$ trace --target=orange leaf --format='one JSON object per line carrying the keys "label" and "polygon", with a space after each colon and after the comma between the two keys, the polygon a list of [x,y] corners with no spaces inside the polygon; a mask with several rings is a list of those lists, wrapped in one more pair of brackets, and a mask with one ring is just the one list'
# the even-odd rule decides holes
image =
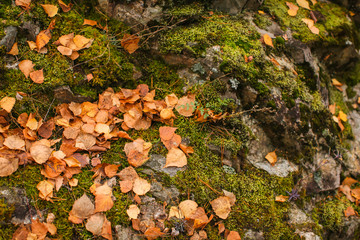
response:
{"label": "orange leaf", "polygon": [[151,227],[147,229],[144,233],[144,235],[147,239],[148,240],[153,240],[157,239],[157,238],[162,236],[166,234],[162,232],[161,232],[160,228],[156,227]]}
{"label": "orange leaf", "polygon": [[227,235],[226,240],[241,240],[241,238],[238,232],[236,231],[229,231],[231,232]]}
{"label": "orange leaf", "polygon": [[43,69],[35,71],[34,71],[30,73],[30,77],[32,81],[38,84],[40,84],[44,82]]}
{"label": "orange leaf", "polygon": [[139,44],[140,38],[134,35],[124,34],[123,39],[121,41],[121,46],[127,51],[131,54],[135,52],[139,47],[138,42]]}
{"label": "orange leaf", "polygon": [[40,32],[36,37],[36,42],[37,50],[41,50],[49,41],[51,39],[51,35],[49,30],[44,30]]}
{"label": "orange leaf", "polygon": [[25,9],[30,9],[31,0],[15,0],[15,3],[16,5],[21,7]]}
{"label": "orange leaf", "polygon": [[194,94],[190,94],[192,95],[185,96],[178,100],[178,102],[175,108],[178,112],[179,114],[183,116],[188,117],[192,116],[196,108],[195,107],[195,96]]}
{"label": "orange leaf", "polygon": [[58,7],[54,5],[48,4],[41,4],[42,7],[49,17],[53,17],[57,14],[58,10]]}
{"label": "orange leaf", "polygon": [[349,206],[345,211],[344,209],[344,213],[345,217],[349,217],[352,216],[357,215],[357,214],[353,208],[351,207],[353,206]]}
{"label": "orange leaf", "polygon": [[265,34],[264,33],[263,38],[265,44],[274,48],[273,41],[272,43],[272,38],[267,34]]}
{"label": "orange leaf", "polygon": [[273,167],[277,161],[277,156],[275,150],[272,152],[268,153],[265,157],[269,162]]}
{"label": "orange leaf", "polygon": [[218,198],[210,202],[211,205],[217,216],[218,216],[223,219],[226,219],[228,216],[231,210],[231,208],[230,199],[227,197],[218,197]]}
{"label": "orange leaf", "polygon": [[6,158],[0,157],[0,177],[3,177],[11,175],[14,172],[18,169],[18,165],[19,161],[17,158],[12,159],[8,159]]}
{"label": "orange leaf", "polygon": [[126,212],[130,219],[137,219],[137,218],[140,213],[140,209],[136,206],[138,205],[131,204],[133,205],[130,205],[128,209],[127,208]]}
{"label": "orange leaf", "polygon": [[296,0],[296,1],[299,6],[309,10],[311,10],[309,6],[309,3],[305,0]]}
{"label": "orange leaf", "polygon": [[34,65],[31,60],[24,60],[19,63],[19,67],[20,71],[24,74],[26,78],[28,78],[30,74],[33,70]]}
{"label": "orange leaf", "polygon": [[95,194],[95,212],[101,212],[110,210],[113,206],[112,193],[112,188],[108,186],[107,182],[104,183],[104,184],[96,188],[95,191],[94,196]]}
{"label": "orange leaf", "polygon": [[53,196],[54,183],[51,182],[46,180],[44,180],[40,182],[36,186],[39,191],[39,197],[45,200],[50,201]]}
{"label": "orange leaf", "polygon": [[71,8],[73,5],[72,3],[66,4],[61,0],[58,0],[58,3],[61,8],[63,11],[63,12],[67,12],[71,10]]}
{"label": "orange leaf", "polygon": [[184,200],[186,201],[182,201],[179,205],[179,209],[184,217],[187,218],[188,218],[197,210],[198,206],[198,205],[195,201],[189,200]]}
{"label": "orange leaf", "polygon": [[67,56],[71,56],[73,52],[73,50],[67,47],[62,46],[58,46],[57,49],[61,54]]}
{"label": "orange leaf", "polygon": [[134,193],[141,196],[141,195],[145,195],[151,188],[150,182],[149,184],[148,181],[142,178],[136,178],[134,182],[133,191]]}
{"label": "orange leaf", "polygon": [[178,148],[171,148],[168,153],[166,159],[166,163],[164,167],[164,168],[169,167],[182,167],[186,165],[187,165],[187,160],[186,156],[183,151],[182,151]]}
{"label": "orange leaf", "polygon": [[18,48],[18,44],[19,43],[15,42],[12,47],[11,50],[6,54],[17,55],[18,55],[19,51]]}
{"label": "orange leaf", "polygon": [[10,113],[15,104],[16,100],[15,98],[11,97],[5,97],[0,100],[0,107],[6,111],[6,112]]}
{"label": "orange leaf", "polygon": [[275,197],[275,201],[280,202],[286,202],[288,200],[289,196],[280,195]]}
{"label": "orange leaf", "polygon": [[32,41],[27,41],[28,44],[30,49],[33,50],[36,48],[36,43]]}
{"label": "orange leaf", "polygon": [[84,19],[83,25],[88,25],[93,26],[97,25],[97,21],[86,19]]}
{"label": "orange leaf", "polygon": [[297,14],[297,10],[298,12],[299,7],[294,4],[290,2],[286,2],[286,4],[289,8],[288,13],[290,16],[296,16]]}
{"label": "orange leaf", "polygon": [[[82,220],[89,217],[93,214],[95,209],[94,206],[94,205],[85,193],[84,193],[81,198],[77,199],[74,203],[72,207],[72,209],[69,214],[69,219],[70,221],[78,219]],[[77,221],[73,223],[78,223],[78,221]]]}

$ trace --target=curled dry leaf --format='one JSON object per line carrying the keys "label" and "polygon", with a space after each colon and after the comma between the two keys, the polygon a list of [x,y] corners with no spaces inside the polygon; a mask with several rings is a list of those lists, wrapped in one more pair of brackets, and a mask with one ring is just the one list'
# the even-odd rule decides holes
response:
{"label": "curled dry leaf", "polygon": [[86,19],[84,19],[83,25],[97,26],[95,25],[97,25],[97,21]]}
{"label": "curled dry leaf", "polygon": [[145,195],[151,188],[151,184],[146,180],[142,178],[137,178],[134,180],[133,191],[134,193],[140,196],[143,195]]}
{"label": "curled dry leaf", "polygon": [[147,229],[144,233],[144,235],[147,239],[148,240],[155,240],[160,237],[166,234],[162,232],[161,232],[160,228],[156,227],[151,227]]}
{"label": "curled dry leaf", "polygon": [[41,4],[41,5],[46,13],[49,17],[53,17],[57,14],[58,10],[58,7],[54,5],[48,4]]}
{"label": "curled dry leaf", "polygon": [[12,97],[5,97],[1,99],[0,103],[0,107],[6,111],[6,112],[10,113],[16,102],[16,99]]}
{"label": "curled dry leaf", "polygon": [[266,160],[268,160],[271,165],[274,166],[277,161],[277,156],[275,150],[274,151],[269,153],[265,156]]}
{"label": "curled dry leaf", "polygon": [[130,165],[136,167],[140,166],[146,162],[149,159],[148,154],[150,150],[152,145],[150,142],[146,142],[139,138],[137,139],[131,143],[126,143],[124,149],[125,153],[128,158],[128,161]]}
{"label": "curled dry leaf", "polygon": [[187,165],[187,158],[183,151],[177,148],[173,148],[169,150],[169,151],[166,158],[166,163],[164,167],[164,168],[169,167],[185,167],[183,166]]}
{"label": "curled dry leaf", "polygon": [[126,212],[130,219],[137,219],[137,218],[140,213],[140,209],[136,206],[138,205],[131,204],[133,205],[130,205]]}
{"label": "curled dry leaf", "polygon": [[1,157],[0,158],[0,177],[3,177],[11,175],[14,172],[18,169],[19,160],[17,158],[9,159]]}
{"label": "curled dry leaf", "polygon": [[192,116],[196,108],[195,105],[195,95],[193,94],[191,95],[185,96],[179,99],[177,104],[175,108],[178,112],[179,114],[183,116],[188,117]]}
{"label": "curled dry leaf", "polygon": [[182,214],[185,218],[189,218],[196,210],[198,208],[198,204],[195,202],[191,200],[186,200],[184,201],[183,201],[179,204],[179,208]]}
{"label": "curled dry leaf", "polygon": [[84,192],[83,196],[75,201],[69,214],[69,221],[70,221],[76,224],[82,223],[83,220],[89,217],[93,214],[95,209],[94,205],[87,195]]}
{"label": "curled dry leaf", "polygon": [[71,10],[71,8],[73,5],[72,3],[66,4],[61,0],[58,0],[58,3],[61,8],[63,11],[63,12],[67,12]]}
{"label": "curled dry leaf", "polygon": [[264,34],[263,36],[263,40],[265,44],[274,48],[273,41],[272,43],[272,39],[268,34]]}
{"label": "curled dry leaf", "polygon": [[31,60],[24,60],[20,62],[18,66],[20,70],[25,76],[27,78],[29,77],[30,73],[31,72],[33,71],[33,67],[35,66],[32,62]]}
{"label": "curled dry leaf", "polygon": [[226,219],[228,216],[231,210],[231,208],[230,199],[227,197],[220,197],[210,202],[211,205],[217,216],[218,216],[222,219]]}
{"label": "curled dry leaf", "polygon": [[39,197],[45,200],[50,201],[53,196],[53,194],[54,186],[55,186],[53,182],[47,180],[43,180],[37,184],[37,188],[39,191]]}
{"label": "curled dry leaf", "polygon": [[6,54],[14,55],[14,56],[18,55],[19,51],[18,48],[18,44],[19,43],[15,42],[12,47],[11,50]]}
{"label": "curled dry leaf", "polygon": [[44,80],[43,69],[35,71],[34,71],[30,73],[30,77],[32,81],[38,84],[40,84],[44,82]]}

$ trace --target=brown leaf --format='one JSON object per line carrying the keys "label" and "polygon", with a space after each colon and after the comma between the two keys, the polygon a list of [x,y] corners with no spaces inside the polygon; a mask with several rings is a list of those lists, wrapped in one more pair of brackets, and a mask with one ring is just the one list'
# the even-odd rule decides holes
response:
{"label": "brown leaf", "polygon": [[39,197],[45,200],[50,201],[53,196],[54,183],[47,180],[44,180],[40,182],[36,186],[39,191]]}
{"label": "brown leaf", "polygon": [[83,25],[97,26],[95,25],[97,25],[97,21],[86,19],[84,19]]}
{"label": "brown leaf", "polygon": [[16,100],[15,98],[11,97],[5,97],[1,99],[0,103],[0,107],[6,111],[6,112],[10,113],[15,104]]}
{"label": "brown leaf", "polygon": [[162,236],[166,234],[162,232],[161,232],[160,228],[156,227],[151,227],[147,229],[144,233],[144,235],[147,239],[148,240],[156,240],[157,238]]}
{"label": "brown leaf", "polygon": [[348,185],[350,188],[352,184],[357,183],[358,183],[358,181],[350,177],[347,177],[343,180],[342,185]]}
{"label": "brown leaf", "polygon": [[134,183],[133,181],[125,180],[124,181],[120,181],[120,189],[122,193],[126,193],[131,191],[133,188],[133,183]]}
{"label": "brown leaf", "polygon": [[32,41],[27,41],[27,42],[29,46],[30,50],[34,50],[36,47],[36,43]]}
{"label": "brown leaf", "polygon": [[146,180],[142,178],[137,178],[134,180],[133,191],[134,193],[140,196],[143,195],[145,195],[151,188],[151,184]]}
{"label": "brown leaf", "polygon": [[227,197],[220,197],[210,202],[211,205],[217,216],[218,216],[222,219],[226,219],[228,216],[231,210],[231,208],[230,199]]}
{"label": "brown leaf", "polygon": [[61,8],[63,11],[63,12],[67,12],[71,10],[71,8],[73,5],[72,3],[66,4],[61,0],[58,0],[58,3]]}
{"label": "brown leaf", "polygon": [[169,151],[166,158],[166,163],[164,167],[164,168],[169,167],[182,167],[186,165],[187,165],[187,159],[185,154],[184,153],[184,152],[177,148],[173,148],[169,150]]}
{"label": "brown leaf", "polygon": [[36,37],[36,42],[37,50],[39,50],[43,48],[49,41],[51,39],[51,35],[49,30],[44,30],[40,32]]}
{"label": "brown leaf", "polygon": [[17,158],[9,159],[1,157],[0,158],[0,177],[3,177],[11,175],[14,172],[18,169],[19,160]]}
{"label": "brown leaf", "polygon": [[179,100],[176,106],[177,107],[175,107],[179,114],[183,116],[188,117],[192,116],[196,108],[195,107],[195,95],[187,95],[189,96],[185,96],[180,99]]}
{"label": "brown leaf", "polygon": [[225,231],[225,225],[223,223],[219,223],[218,226],[218,231],[219,229],[218,235],[219,235],[223,232]]}
{"label": "brown leaf", "polygon": [[309,10],[311,10],[309,6],[309,3],[305,0],[296,0],[296,1],[299,6]]}
{"label": "brown leaf", "polygon": [[38,134],[42,137],[46,139],[47,139],[52,136],[53,131],[55,128],[55,123],[53,119],[51,119],[46,122],[42,124],[38,130]]}
{"label": "brown leaf", "polygon": [[32,81],[38,84],[40,84],[44,82],[43,69],[35,71],[34,71],[30,73],[30,77]]}
{"label": "brown leaf", "polygon": [[76,46],[79,50],[86,47],[86,46],[92,39],[87,38],[81,35],[76,35],[73,39],[74,42]]}
{"label": "brown leaf", "polygon": [[181,144],[179,145],[181,150],[188,156],[190,156],[188,155],[194,153],[194,149],[190,146],[187,146],[183,144]]}
{"label": "brown leaf", "polygon": [[108,186],[107,182],[104,183],[104,184],[96,188],[95,191],[94,196],[95,194],[95,212],[102,212],[110,210],[113,206],[112,193],[112,188]]}
{"label": "brown leaf", "polygon": [[172,109],[177,105],[178,101],[178,100],[177,96],[173,93],[171,94],[166,96],[165,99],[165,100],[167,107]]}
{"label": "brown leaf", "polygon": [[24,9],[30,9],[31,0],[15,0],[15,4],[18,6],[22,7]]}
{"label": "brown leaf", "polygon": [[191,200],[184,200],[186,201],[182,201],[179,205],[179,208],[182,214],[185,218],[189,218],[197,209],[198,208],[198,204],[195,202]]}
{"label": "brown leaf", "polygon": [[299,7],[294,4],[290,2],[286,2],[286,4],[289,8],[288,13],[290,16],[296,16],[297,14],[297,10],[298,12]]}
{"label": "brown leaf", "polygon": [[45,224],[40,222],[37,218],[36,220],[30,220],[32,221],[31,225],[31,229],[32,233],[36,235],[37,236],[36,240],[39,239],[43,239],[45,238],[48,231],[48,230]]}
{"label": "brown leaf", "polygon": [[[85,219],[89,217],[93,214],[95,209],[94,205],[87,195],[84,192],[83,196],[75,201],[69,214],[69,220],[73,222],[74,223],[78,223],[80,222],[76,220],[80,218],[81,222]],[[74,222],[71,220],[75,220],[75,222]]]}
{"label": "brown leaf", "polygon": [[268,160],[271,165],[274,166],[277,161],[277,156],[275,150],[273,152],[269,152],[265,157],[267,161]]}
{"label": "brown leaf", "polygon": [[307,24],[307,25],[311,32],[315,34],[319,34],[319,30],[318,28],[314,26],[314,21],[310,19],[304,18],[303,17],[302,21]]}
{"label": "brown leaf", "polygon": [[27,240],[28,236],[30,232],[28,228],[25,226],[20,226],[14,233],[12,239],[13,240]]}
{"label": "brown leaf", "polygon": [[286,202],[289,198],[289,196],[279,195],[275,197],[275,201],[278,202]]}
{"label": "brown leaf", "polygon": [[125,153],[128,158],[128,161],[130,165],[136,167],[140,166],[146,162],[149,159],[148,154],[152,146],[150,142],[146,142],[139,138],[134,141],[130,143],[126,143],[124,149]]}
{"label": "brown leaf", "polygon": [[14,55],[15,56],[19,54],[18,45],[18,44],[19,43],[15,42],[12,47],[11,50],[6,54]]}
{"label": "brown leaf", "polygon": [[17,135],[11,135],[7,137],[6,137],[4,142],[3,145],[4,145],[10,149],[16,150],[20,150],[25,151],[25,141]]}
{"label": "brown leaf", "polygon": [[358,200],[360,200],[360,188],[355,188],[357,189],[351,189],[351,195],[357,199]]}
{"label": "brown leaf", "polygon": [[121,41],[121,45],[125,50],[131,54],[135,52],[139,47],[138,42],[139,44],[140,38],[134,35],[124,34],[124,36],[122,40]]}
{"label": "brown leaf", "polygon": [[25,76],[27,78],[29,77],[30,73],[31,72],[33,71],[33,67],[36,66],[31,62],[33,61],[28,60],[24,60],[20,62],[18,66],[20,70]]}
{"label": "brown leaf", "polygon": [[209,219],[206,214],[204,208],[200,207],[199,207],[189,216],[189,220],[190,219],[194,220],[193,228],[196,229],[205,227],[209,222]]}
{"label": "brown leaf", "polygon": [[131,204],[133,205],[130,205],[128,209],[127,208],[126,212],[130,219],[137,219],[137,218],[140,213],[140,209],[136,206],[138,205]]}
{"label": "brown leaf", "polygon": [[225,196],[229,198],[230,202],[231,207],[232,206],[235,205],[236,199],[236,197],[234,193],[227,191],[223,189],[223,192]]}
{"label": "brown leaf", "polygon": [[41,5],[46,13],[49,17],[53,17],[57,14],[58,10],[58,7],[54,5],[48,4],[41,4]]}
{"label": "brown leaf", "polygon": [[229,231],[231,232],[227,235],[226,240],[241,240],[241,238],[238,232],[236,231]]}
{"label": "brown leaf", "polygon": [[76,139],[76,142],[75,147],[80,148],[78,149],[88,150],[93,146],[96,144],[96,137],[90,134],[84,133],[80,133]]}
{"label": "brown leaf", "polygon": [[67,56],[71,56],[73,52],[74,51],[70,48],[62,46],[58,46],[57,49],[61,54]]}
{"label": "brown leaf", "polygon": [[115,176],[117,173],[118,167],[121,165],[110,164],[106,166],[105,165],[104,171],[107,177],[111,178]]}
{"label": "brown leaf", "polygon": [[45,163],[49,158],[51,154],[52,150],[48,145],[42,143],[44,142],[41,141],[36,141],[38,142],[34,142],[30,148],[30,153],[36,163],[41,164]]}
{"label": "brown leaf", "polygon": [[352,216],[357,215],[355,211],[352,207],[353,206],[349,206],[345,211],[344,209],[344,213],[345,217],[349,217]]}
{"label": "brown leaf", "polygon": [[263,38],[265,44],[274,48],[273,41],[272,43],[272,38],[267,34],[265,34],[264,33]]}
{"label": "brown leaf", "polygon": [[87,221],[85,225],[86,229],[95,235],[99,236],[100,234],[101,236],[102,229],[104,225],[105,217],[106,216],[102,213],[97,213],[93,215],[87,220]]}

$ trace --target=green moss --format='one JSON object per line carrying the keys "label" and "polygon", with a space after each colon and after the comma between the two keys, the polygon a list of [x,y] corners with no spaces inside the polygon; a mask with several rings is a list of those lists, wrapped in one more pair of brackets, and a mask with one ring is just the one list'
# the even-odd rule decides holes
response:
{"label": "green moss", "polygon": [[262,29],[266,29],[268,27],[272,24],[272,22],[269,16],[267,15],[259,14],[255,14],[254,17],[253,22],[254,20],[254,22],[258,27]]}
{"label": "green moss", "polygon": [[179,6],[172,8],[168,11],[166,13],[172,16],[177,17],[187,17],[198,16],[203,13],[204,9],[204,5],[198,3],[194,3],[192,4]]}
{"label": "green moss", "polygon": [[318,219],[320,224],[326,229],[329,229],[334,231],[339,230],[343,226],[344,216],[344,211],[350,204],[348,200],[344,197],[343,197],[339,199],[333,198],[335,199],[328,199],[323,201],[318,204],[317,208],[315,208],[312,214],[314,219]]}

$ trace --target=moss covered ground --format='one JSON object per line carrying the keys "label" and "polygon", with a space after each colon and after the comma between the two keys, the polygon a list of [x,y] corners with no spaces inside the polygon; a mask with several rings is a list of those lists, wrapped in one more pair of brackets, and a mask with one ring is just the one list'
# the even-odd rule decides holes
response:
{"label": "moss covered ground", "polygon": [[[19,34],[16,40],[20,45],[18,60],[31,59],[38,69],[44,69],[45,77],[44,84],[36,85],[18,70],[5,68],[5,60],[1,58],[0,97],[15,96],[16,92],[23,92],[27,94],[22,101],[17,103],[13,113],[15,118],[22,112],[35,112],[44,118],[47,111],[53,116],[57,102],[51,105],[53,88],[68,84],[76,93],[95,98],[108,87],[119,88],[133,88],[142,83],[148,84],[160,100],[169,93],[182,94],[183,84],[176,72],[177,67],[167,65],[160,57],[154,56],[145,48],[131,55],[121,48],[120,41],[123,34],[131,31],[127,26],[104,15],[95,8],[96,0],[87,4],[76,4],[71,12],[58,14],[55,28],[52,32],[52,39],[47,46],[49,53],[44,55],[30,50],[26,43],[26,34]],[[293,226],[286,224],[290,203],[279,203],[274,200],[276,195],[286,195],[286,191],[291,191],[299,178],[296,174],[285,178],[271,176],[241,160],[241,172],[230,172],[223,166],[220,156],[209,150],[208,143],[230,149],[236,158],[239,152],[246,153],[252,134],[239,117],[232,117],[218,123],[198,123],[191,119],[177,115],[174,125],[178,128],[177,133],[184,138],[188,138],[196,152],[189,157],[187,170],[173,177],[158,175],[165,186],[175,185],[181,192],[180,200],[185,200],[190,196],[208,212],[212,211],[209,201],[219,196],[204,183],[219,191],[223,189],[235,193],[237,202],[229,216],[224,222],[227,229],[238,231],[242,235],[249,229],[263,232],[265,239],[299,239]],[[186,17],[190,19],[187,24],[165,31],[159,37],[160,50],[162,54],[190,52],[194,57],[203,57],[208,47],[221,45],[221,70],[239,80],[241,86],[250,86],[258,91],[257,104],[261,107],[277,107],[269,96],[272,88],[281,89],[283,99],[290,107],[297,98],[302,101],[302,118],[304,130],[311,124],[325,137],[327,129],[335,139],[340,132],[334,123],[321,120],[330,116],[321,101],[319,93],[314,85],[314,76],[309,75],[306,66],[298,66],[296,75],[292,71],[279,68],[264,58],[268,54],[281,55],[284,45],[281,39],[276,40],[275,49],[261,45],[259,33],[242,18],[207,13],[203,5],[197,4],[169,10],[168,15],[175,17]],[[83,169],[82,173],[75,176],[79,181],[78,187],[69,188],[63,187],[55,195],[55,201],[51,203],[40,199],[35,185],[45,178],[40,174],[40,166],[26,164],[9,177],[0,178],[0,186],[20,187],[25,189],[33,207],[54,213],[56,218],[54,223],[58,229],[57,239],[93,239],[92,234],[82,225],[71,224],[67,219],[74,201],[85,192],[89,193],[93,174],[90,167]],[[300,9],[297,17],[289,21],[285,1],[267,0],[262,8],[268,15],[256,15],[255,22],[261,28],[267,27],[273,16],[283,28],[290,28],[295,32],[294,36],[304,42],[314,44],[344,44],[341,31],[352,31],[352,26],[344,14],[345,10],[334,4],[320,4],[315,8],[328,19],[315,25],[320,29],[320,35],[312,35],[301,19],[307,15],[307,10]],[[218,113],[233,113],[238,107],[234,101],[219,97],[226,89],[222,81],[214,79],[207,84],[195,86],[188,91],[196,93],[198,105]],[[20,8],[11,6],[9,1],[0,10],[0,29],[9,25],[19,26],[26,20],[34,21],[44,30],[51,22],[38,2],[33,3],[31,11],[16,18],[21,12]],[[349,205],[343,199],[331,198],[321,202],[313,211],[313,218],[327,230],[336,230],[342,226],[344,209]],[[51,43],[63,35],[71,32],[95,39],[91,47],[81,51],[79,59],[72,61],[61,55]],[[120,224],[127,226],[131,225],[125,211],[132,202],[131,196],[122,193],[117,185],[113,190],[116,200],[113,208],[105,214],[114,226]],[[161,125],[157,123],[145,131],[129,131],[130,136],[150,141],[154,146],[150,153],[165,154],[165,149],[160,144],[158,129]],[[124,151],[125,139],[111,143],[111,149],[102,155],[103,162],[121,164],[120,169],[128,166]],[[337,91],[333,88],[330,92],[331,101],[335,101],[346,114],[349,110]],[[15,227],[6,225],[0,225],[0,239],[10,239]],[[82,25],[84,18],[95,20],[108,27],[108,31],[93,27]],[[205,227],[209,239],[220,239],[216,225],[212,223]],[[0,198],[0,223],[8,213],[8,207]],[[341,137],[351,139],[352,135],[350,126],[346,125]],[[140,70],[143,75],[140,79],[133,80],[134,70]],[[91,72],[95,78],[89,83],[84,76]],[[355,71],[348,79],[358,79]],[[246,62],[245,57],[253,56],[253,61]],[[330,79],[325,78],[321,82],[329,84]],[[321,235],[320,227],[316,224],[317,233]],[[306,200],[302,199],[295,202],[300,205]],[[146,180],[151,180],[151,176],[142,175]],[[54,5],[57,1],[45,1]],[[6,55],[3,47],[0,54]],[[177,239],[188,239],[185,235]],[[5,34],[0,30],[0,38]]]}

